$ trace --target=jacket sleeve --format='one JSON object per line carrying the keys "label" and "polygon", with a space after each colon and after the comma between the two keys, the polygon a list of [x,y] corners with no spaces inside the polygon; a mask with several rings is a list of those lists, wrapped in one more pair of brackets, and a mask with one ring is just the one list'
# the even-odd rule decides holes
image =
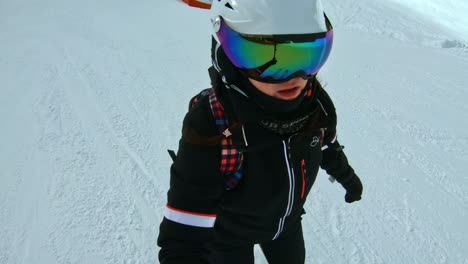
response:
{"label": "jacket sleeve", "polygon": [[324,112],[329,120],[327,129],[324,134],[322,149],[322,157],[321,168],[325,170],[326,172],[340,183],[345,183],[353,178],[355,174],[354,170],[349,164],[348,160],[343,150],[344,147],[338,142],[336,128],[337,120],[336,111],[332,101],[328,94],[322,89],[319,99]]}
{"label": "jacket sleeve", "polygon": [[337,139],[336,130],[335,128],[331,129],[328,129],[325,135],[324,140],[324,144],[322,148],[322,157],[321,168],[325,170],[326,172],[340,183],[345,183],[352,179],[355,174],[354,170],[349,164],[348,160],[343,150],[343,146],[341,146]]}
{"label": "jacket sleeve", "polygon": [[[223,183],[219,168],[220,162],[220,148],[216,146],[200,146],[187,143],[183,137],[180,141],[177,156],[171,167],[170,186],[167,196],[167,205],[164,209],[164,217],[160,225],[158,244],[161,248],[159,252],[159,260],[161,264],[208,263],[206,257],[208,252],[207,245],[212,238],[213,229],[217,214],[218,202],[224,190]],[[206,130],[216,133],[210,125],[209,120],[203,122],[203,115],[208,113],[202,109],[196,109],[188,113],[184,121],[184,126],[191,126],[203,134],[207,134]]]}

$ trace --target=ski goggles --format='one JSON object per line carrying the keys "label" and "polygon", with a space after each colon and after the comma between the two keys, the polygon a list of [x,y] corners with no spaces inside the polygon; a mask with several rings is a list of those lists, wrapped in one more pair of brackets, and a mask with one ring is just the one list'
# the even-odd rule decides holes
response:
{"label": "ski goggles", "polygon": [[286,81],[296,77],[301,77],[305,79],[314,78],[317,73],[327,60],[331,50],[333,41],[333,29],[331,23],[325,15],[327,28],[327,32],[307,34],[267,35],[247,35],[238,33],[232,29],[219,17],[219,29],[216,33],[218,38],[225,53],[232,63],[250,78],[261,82],[272,83],[278,83]]}

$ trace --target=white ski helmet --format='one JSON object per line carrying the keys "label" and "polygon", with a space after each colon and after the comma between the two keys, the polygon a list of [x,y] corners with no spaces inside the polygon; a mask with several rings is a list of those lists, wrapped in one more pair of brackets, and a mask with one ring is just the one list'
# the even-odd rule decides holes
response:
{"label": "white ski helmet", "polygon": [[213,21],[218,17],[222,17],[228,26],[237,32],[243,34],[267,35],[298,34],[306,34],[326,32],[327,28],[321,0],[213,0],[211,7],[211,17]]}
{"label": "white ski helmet", "polygon": [[327,60],[331,50],[333,41],[333,32],[331,24],[325,14],[320,0],[213,0],[211,8],[211,17],[213,25],[213,44],[212,51],[213,65],[223,78],[229,82],[231,78],[227,73],[229,68],[227,64],[223,64],[224,56],[245,76],[262,82],[279,83],[295,77],[302,77],[306,79],[315,78],[317,73]]}

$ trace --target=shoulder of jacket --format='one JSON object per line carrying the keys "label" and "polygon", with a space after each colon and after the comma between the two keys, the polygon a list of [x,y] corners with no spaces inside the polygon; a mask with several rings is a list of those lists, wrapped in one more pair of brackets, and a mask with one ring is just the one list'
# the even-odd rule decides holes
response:
{"label": "shoulder of jacket", "polygon": [[319,87],[320,90],[316,99],[319,104],[320,105],[322,114],[325,118],[327,120],[328,126],[336,126],[337,122],[337,118],[336,109],[332,100],[328,93],[326,92],[327,91],[320,86]]}
{"label": "shoulder of jacket", "polygon": [[331,98],[324,88],[321,88],[320,86],[320,91],[318,95],[317,99],[326,112],[335,113],[336,111],[334,104]]}

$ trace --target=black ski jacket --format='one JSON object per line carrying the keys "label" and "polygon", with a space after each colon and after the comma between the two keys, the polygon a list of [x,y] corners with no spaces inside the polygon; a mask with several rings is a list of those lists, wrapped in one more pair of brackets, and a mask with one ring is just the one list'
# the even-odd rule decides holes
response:
{"label": "black ski jacket", "polygon": [[[243,178],[233,190],[225,190],[224,185],[225,178],[220,172],[221,149],[219,145],[198,145],[189,143],[183,136],[180,141],[177,156],[171,167],[170,188],[167,195],[167,205],[160,228],[158,243],[160,247],[159,260],[161,264],[198,263],[208,263],[206,258],[209,248],[209,244],[213,239],[239,241],[254,243],[276,239],[300,223],[303,207],[320,167],[340,182],[344,182],[355,175],[336,137],[336,115],[334,105],[325,91],[317,83],[315,101],[315,129],[281,136],[255,123],[244,124],[244,131],[237,141],[239,150],[243,151]],[[219,135],[210,107],[208,98],[204,97],[187,113],[183,123],[183,129],[192,128],[199,136],[214,137]],[[217,84],[216,92],[228,115],[231,110],[223,96],[222,84]]]}

